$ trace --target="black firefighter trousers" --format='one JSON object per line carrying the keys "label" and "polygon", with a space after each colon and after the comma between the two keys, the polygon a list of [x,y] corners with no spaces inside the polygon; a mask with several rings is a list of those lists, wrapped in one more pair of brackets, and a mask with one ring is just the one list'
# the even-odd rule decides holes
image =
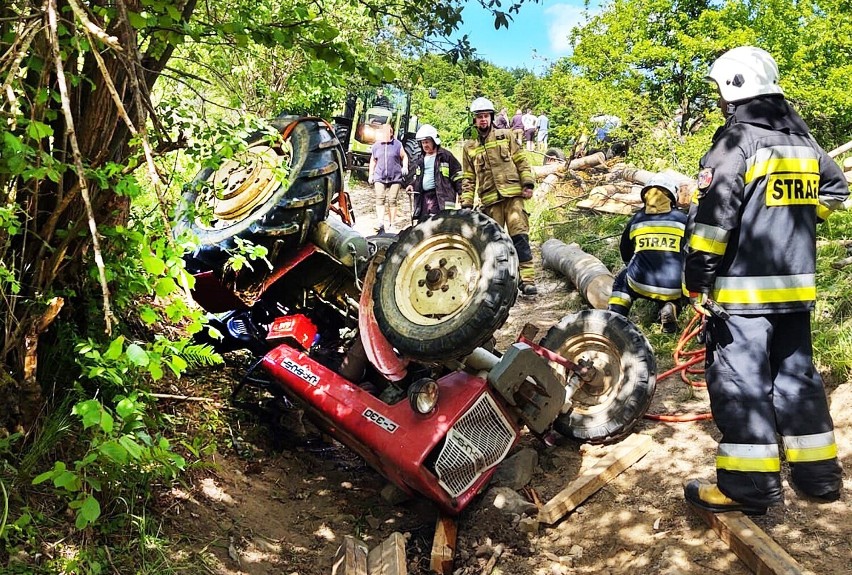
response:
{"label": "black firefighter trousers", "polygon": [[708,320],[706,378],[713,417],[722,435],[717,453],[717,484],[722,493],[739,502],[759,506],[766,506],[782,501],[778,436],[780,436],[785,458],[790,465],[792,482],[805,494],[817,497],[836,498],[842,484],[834,434],[823,382],[813,363],[809,311],[755,316],[730,316],[726,321],[713,317]]}

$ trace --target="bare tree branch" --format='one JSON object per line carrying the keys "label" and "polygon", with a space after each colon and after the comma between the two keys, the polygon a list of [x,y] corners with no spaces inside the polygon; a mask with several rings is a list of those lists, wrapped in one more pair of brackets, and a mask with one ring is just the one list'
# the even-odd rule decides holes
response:
{"label": "bare tree branch", "polygon": [[111,309],[109,288],[107,284],[104,261],[100,247],[97,225],[95,221],[84,168],[75,130],[67,84],[58,39],[58,31],[56,7],[56,0],[47,0],[45,7],[48,19],[48,37],[53,53],[62,108],[66,124],[66,134],[71,144],[74,163],[80,185],[80,190],[85,204],[90,233],[92,238],[95,263],[98,269],[102,292],[104,309],[105,331],[109,336],[112,332],[112,326],[116,319]]}

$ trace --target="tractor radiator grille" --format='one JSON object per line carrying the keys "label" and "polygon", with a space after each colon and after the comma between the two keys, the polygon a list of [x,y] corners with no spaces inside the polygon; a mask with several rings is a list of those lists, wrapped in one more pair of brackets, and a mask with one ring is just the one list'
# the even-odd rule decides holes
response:
{"label": "tractor radiator grille", "polygon": [[448,432],[444,445],[436,461],[435,467],[439,483],[453,498],[465,492],[483,472],[494,466],[504,458],[516,439],[516,432],[499,409],[489,394],[485,393],[456,423]]}

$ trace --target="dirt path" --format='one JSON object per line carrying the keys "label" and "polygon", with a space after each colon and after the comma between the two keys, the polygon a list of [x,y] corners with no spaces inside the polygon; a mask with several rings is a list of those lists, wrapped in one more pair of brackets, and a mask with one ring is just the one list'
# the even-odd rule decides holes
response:
{"label": "dirt path", "polygon": [[[287,448],[279,453],[270,449],[271,431],[241,420],[238,414],[229,422],[239,447],[249,448],[249,456],[222,443],[210,469],[199,473],[187,489],[174,491],[164,504],[165,532],[184,541],[188,560],[202,573],[264,575],[329,575],[333,555],[345,535],[357,535],[373,547],[394,531],[406,533],[409,574],[426,574],[437,511],[425,500],[413,500],[393,507],[379,495],[386,482],[341,445],[318,442],[298,445],[279,435]],[[527,536],[517,527],[517,517],[505,516],[479,499],[459,519],[459,536],[454,575],[480,575],[494,545],[507,547],[493,572],[507,575],[616,574],[694,575],[743,574],[750,572],[683,502],[682,485],[691,477],[712,478],[717,432],[712,422],[666,424],[643,419],[636,431],[654,438],[653,450],[556,525]],[[755,521],[806,569],[821,575],[848,574],[852,545],[849,498],[851,483],[847,475],[843,500],[822,506],[799,497],[785,480],[785,503]],[[520,443],[539,452],[539,466],[530,484],[546,502],[606,450],[564,441],[550,448],[528,435]],[[565,281],[549,272],[538,270],[539,297],[519,299],[505,327],[498,332],[498,348],[512,341],[526,322],[533,322],[544,330],[566,314],[577,295]],[[852,382],[829,388],[841,460],[847,470],[852,466],[852,411]],[[707,409],[707,399],[675,378],[660,382],[650,412],[699,411]],[[353,190],[359,228],[371,233],[370,191]],[[237,381],[242,371],[230,367],[220,378]],[[230,390],[220,385],[219,391],[224,398]]]}

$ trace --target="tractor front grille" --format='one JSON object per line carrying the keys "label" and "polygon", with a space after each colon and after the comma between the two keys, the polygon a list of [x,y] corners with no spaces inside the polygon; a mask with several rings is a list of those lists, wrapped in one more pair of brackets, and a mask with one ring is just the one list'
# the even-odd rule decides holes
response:
{"label": "tractor front grille", "polygon": [[499,409],[494,401],[488,393],[484,393],[480,399],[463,415],[449,431],[435,465],[439,483],[452,497],[457,497],[464,492],[479,478],[481,474],[501,461],[514,443],[516,436],[515,430]]}

